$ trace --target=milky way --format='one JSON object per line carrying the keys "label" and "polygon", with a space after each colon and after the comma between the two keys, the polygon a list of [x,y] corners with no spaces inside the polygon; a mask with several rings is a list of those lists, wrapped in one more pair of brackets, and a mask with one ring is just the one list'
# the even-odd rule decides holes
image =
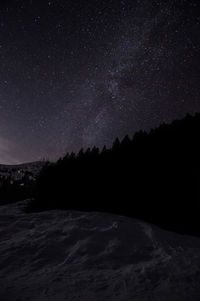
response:
{"label": "milky way", "polygon": [[82,147],[86,148],[95,145],[101,147],[105,144],[110,146],[115,136],[121,138],[128,133],[131,137],[138,129],[149,129],[158,125],[162,122],[169,122],[176,118],[181,118],[187,113],[193,113],[200,110],[200,9],[198,1],[175,0],[171,1],[152,1],[148,0],[132,1],[125,0],[121,1],[88,0],[84,1],[45,0],[41,1],[34,0],[18,1],[7,0],[0,3],[0,163],[15,163],[38,160],[45,158],[55,159],[66,152],[77,151]]}

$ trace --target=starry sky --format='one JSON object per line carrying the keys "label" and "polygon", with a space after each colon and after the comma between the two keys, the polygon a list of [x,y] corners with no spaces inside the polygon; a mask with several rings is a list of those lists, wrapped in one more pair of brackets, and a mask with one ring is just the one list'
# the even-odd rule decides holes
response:
{"label": "starry sky", "polygon": [[75,151],[95,145],[101,148],[105,143],[108,147],[116,137],[122,138],[126,134],[133,136],[134,132],[141,129],[149,130],[163,122],[169,122],[174,119],[184,117],[186,113],[200,112],[200,5],[198,0],[151,1],[147,0],[72,0],[1,0],[0,5],[0,163],[12,164],[39,160],[43,158],[55,159],[67,152]]}

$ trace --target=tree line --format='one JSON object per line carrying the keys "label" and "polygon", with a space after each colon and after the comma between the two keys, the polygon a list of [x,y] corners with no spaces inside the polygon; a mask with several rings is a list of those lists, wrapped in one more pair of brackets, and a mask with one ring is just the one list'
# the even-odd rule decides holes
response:
{"label": "tree line", "polygon": [[200,234],[200,224],[199,220],[200,198],[199,188],[200,174],[200,149],[199,145],[200,135],[200,114],[198,113],[193,116],[187,115],[183,120],[176,120],[169,124],[162,124],[148,133],[144,131],[137,132],[131,139],[128,135],[120,141],[117,137],[110,149],[105,147],[101,150],[96,147],[85,150],[81,149],[78,154],[73,153],[67,154],[55,163],[49,163],[44,166],[37,179],[36,184],[35,198],[28,204],[27,212],[55,209],[62,209],[90,211],[101,211],[130,216],[157,224],[167,229],[190,234]]}

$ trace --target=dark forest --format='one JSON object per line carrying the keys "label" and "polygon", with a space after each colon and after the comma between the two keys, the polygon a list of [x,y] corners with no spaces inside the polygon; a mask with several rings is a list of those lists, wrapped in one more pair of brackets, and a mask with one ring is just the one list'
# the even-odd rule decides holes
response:
{"label": "dark forest", "polygon": [[110,150],[105,147],[101,151],[97,148],[82,150],[77,154],[73,153],[67,154],[55,163],[47,163],[40,173],[36,182],[35,195],[27,207],[27,212],[55,209],[64,209],[90,211],[101,211],[134,217],[156,224],[166,229],[187,234],[200,235],[199,202],[200,195],[198,185],[200,178],[200,148],[199,144],[200,126],[200,113],[193,116],[188,115],[182,120],[177,120],[169,124],[163,124],[147,133],[143,131],[137,132],[132,139],[127,136],[121,141],[117,138]]}

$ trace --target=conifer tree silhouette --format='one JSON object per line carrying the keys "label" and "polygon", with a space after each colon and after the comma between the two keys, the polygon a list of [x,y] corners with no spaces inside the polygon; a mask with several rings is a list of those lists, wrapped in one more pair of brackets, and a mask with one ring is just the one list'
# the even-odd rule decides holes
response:
{"label": "conifer tree silhouette", "polygon": [[[37,180],[36,198],[30,204],[27,210],[40,210],[57,208],[93,211],[103,211],[122,214],[142,219],[159,225],[167,229],[187,233],[200,235],[200,223],[198,215],[200,204],[200,190],[197,188],[200,182],[200,148],[199,144],[200,134],[200,113],[193,116],[188,115],[182,120],[173,121],[170,125],[163,124],[147,133],[143,131],[137,132],[131,140],[128,135],[120,142],[117,137],[109,150],[104,146],[101,153],[97,147],[89,148],[85,151],[81,150],[76,156],[73,152],[54,163],[45,166],[41,172]],[[187,228],[185,223],[187,219]]]}

